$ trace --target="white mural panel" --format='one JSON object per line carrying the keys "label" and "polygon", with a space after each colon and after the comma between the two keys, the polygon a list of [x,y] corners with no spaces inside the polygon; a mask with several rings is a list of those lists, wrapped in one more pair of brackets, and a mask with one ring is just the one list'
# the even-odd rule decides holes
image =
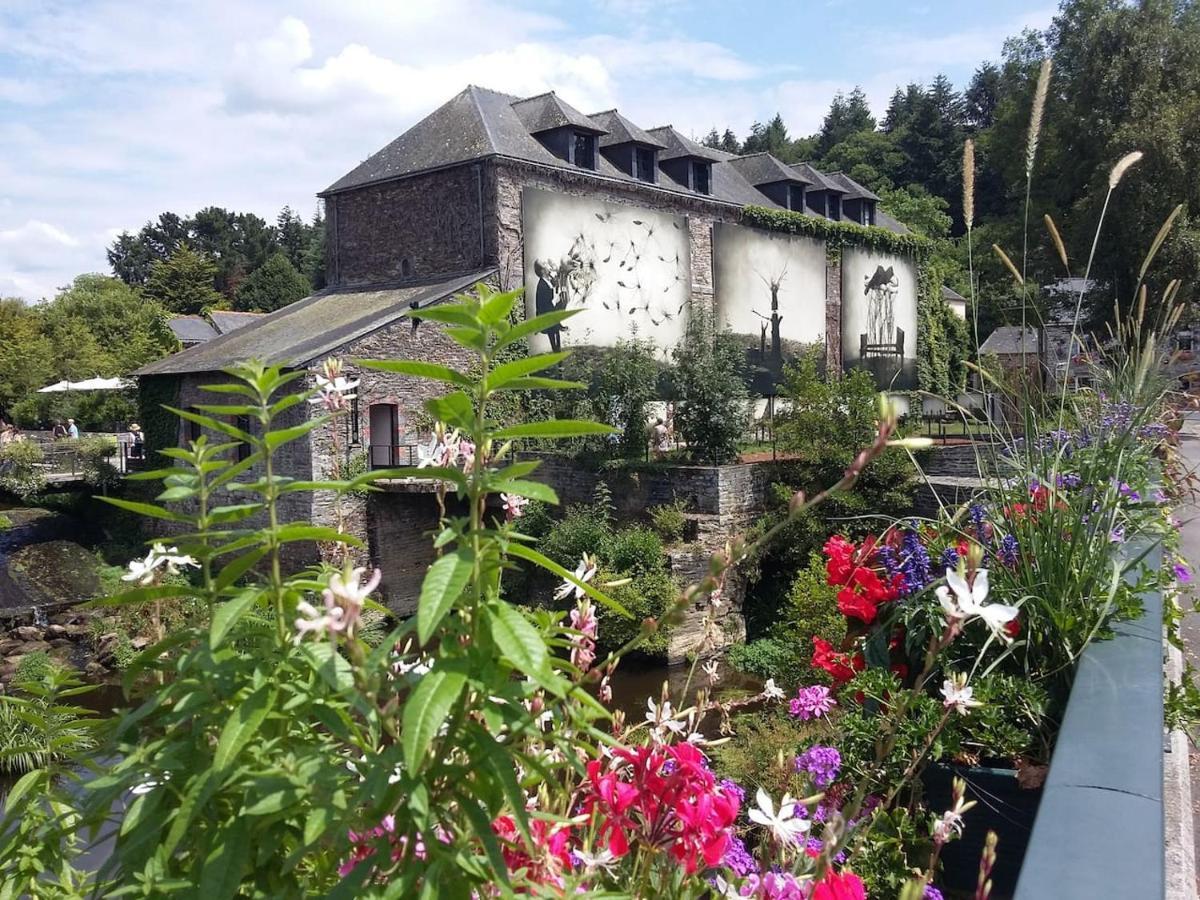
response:
{"label": "white mural panel", "polygon": [[688,226],[685,218],[636,207],[526,188],[522,194],[526,307],[529,316],[559,309],[583,310],[567,322],[531,338],[531,351],[544,352],[572,345],[613,346],[620,340],[636,337],[653,340],[664,359],[682,337],[690,300],[690,272]]}
{"label": "white mural panel", "polygon": [[825,328],[826,278],[826,249],[823,241],[720,223],[714,227],[715,294],[718,323],[738,335],[745,343],[755,394],[772,394],[781,377],[783,365],[806,346],[822,342]]}
{"label": "white mural panel", "polygon": [[842,259],[842,335],[843,363],[846,368],[860,367],[871,371],[879,387],[897,390],[917,389],[916,359],[918,282],[915,262],[909,257],[870,251],[858,248],[845,248]]}

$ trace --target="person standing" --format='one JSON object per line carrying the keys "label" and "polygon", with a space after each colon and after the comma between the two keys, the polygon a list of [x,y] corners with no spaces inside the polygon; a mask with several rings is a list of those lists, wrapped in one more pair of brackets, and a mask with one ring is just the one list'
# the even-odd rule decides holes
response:
{"label": "person standing", "polygon": [[669,448],[669,432],[662,419],[663,418],[656,418],[655,423],[651,430],[651,446],[655,460],[661,460],[665,458]]}
{"label": "person standing", "polygon": [[144,434],[137,423],[133,423],[129,425],[130,442],[128,454],[130,459],[142,460],[144,452]]}
{"label": "person standing", "polygon": [[73,418],[68,418],[67,423],[67,434],[70,439],[75,440],[80,437],[80,432]]}

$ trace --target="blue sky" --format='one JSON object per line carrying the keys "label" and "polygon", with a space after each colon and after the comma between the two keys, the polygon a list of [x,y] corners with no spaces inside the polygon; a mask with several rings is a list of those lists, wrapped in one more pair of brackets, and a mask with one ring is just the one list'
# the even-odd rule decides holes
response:
{"label": "blue sky", "polygon": [[645,127],[668,123],[697,135],[728,124],[740,135],[779,110],[796,135],[816,130],[833,94],[861,84],[879,114],[896,84],[929,80],[942,71],[961,86],[981,60],[998,58],[1004,38],[1026,27],[1045,27],[1055,11],[1052,1],[1000,0],[987,4],[899,0],[816,0],[788,3],[681,0],[577,0],[571,4],[490,0],[207,0],[203,3],[170,0],[5,0],[0,6],[0,296],[47,297],[79,272],[108,270],[103,251],[114,235],[169,209],[184,214],[212,204],[273,218],[285,203],[307,215],[317,209],[314,194],[470,82],[522,95],[553,89],[585,112],[617,106]]}

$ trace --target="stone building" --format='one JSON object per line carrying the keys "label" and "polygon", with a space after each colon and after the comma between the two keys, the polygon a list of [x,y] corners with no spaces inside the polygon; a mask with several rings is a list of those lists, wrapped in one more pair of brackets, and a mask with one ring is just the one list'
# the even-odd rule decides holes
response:
{"label": "stone building", "polygon": [[[528,313],[570,306],[584,310],[565,327],[538,337],[534,348],[578,344],[609,345],[632,335],[649,336],[667,353],[696,303],[713,310],[721,324],[746,337],[748,353],[766,350],[769,323],[773,355],[819,342],[834,367],[858,352],[895,359],[897,372],[915,353],[915,261],[851,247],[831,254],[820,237],[778,234],[747,227],[742,212],[751,205],[903,233],[905,228],[878,208],[878,197],[845,175],[785,164],[765,153],[737,157],[699,145],[670,126],[642,129],[614,109],[586,116],[552,93],[521,99],[472,85],[320,193],[325,205],[327,289],[141,369],[145,397],[167,398],[183,408],[202,402],[200,389],[232,362],[254,358],[314,373],[324,358],[419,358],[463,367],[463,354],[433,322],[420,323],[420,310],[484,280],[504,289],[525,285]],[[410,377],[350,369],[362,381],[355,406],[334,435],[322,428],[290,450],[287,473],[302,478],[327,476],[336,466],[357,460],[378,468],[408,464],[424,422],[421,403],[440,387]],[[398,612],[411,611],[429,551],[426,533],[436,523],[436,507],[427,489],[410,483],[333,508],[327,497],[293,499],[288,518],[332,524],[339,520],[369,543],[371,559],[384,570],[383,591]],[[192,432],[185,423],[174,437],[184,443]],[[854,334],[843,335],[843,321],[853,324]]]}

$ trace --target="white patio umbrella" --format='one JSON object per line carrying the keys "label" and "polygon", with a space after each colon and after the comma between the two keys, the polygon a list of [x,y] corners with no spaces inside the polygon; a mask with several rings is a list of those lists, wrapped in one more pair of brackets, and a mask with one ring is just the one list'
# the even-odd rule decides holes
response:
{"label": "white patio umbrella", "polygon": [[48,393],[72,391],[119,390],[130,386],[129,382],[118,377],[110,378],[97,377],[75,382],[63,380],[39,389],[37,393]]}

